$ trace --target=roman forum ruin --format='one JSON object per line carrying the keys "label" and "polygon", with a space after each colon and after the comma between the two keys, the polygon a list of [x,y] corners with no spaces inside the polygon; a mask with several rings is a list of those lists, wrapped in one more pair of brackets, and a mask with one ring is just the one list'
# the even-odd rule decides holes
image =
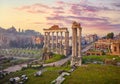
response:
{"label": "roman forum ruin", "polygon": [[[76,66],[81,66],[82,62],[81,49],[81,35],[82,29],[80,23],[74,22],[73,21],[72,28],[72,55],[71,62],[71,66],[75,65]],[[77,34],[78,34],[78,35],[77,36]]]}
{"label": "roman forum ruin", "polygon": [[[44,48],[47,48],[47,52],[52,52],[63,55],[67,56],[69,53],[69,32],[67,28],[59,28],[59,26],[57,25],[53,25],[52,27],[48,29],[44,29],[44,34],[45,32],[44,39]],[[65,37],[63,35],[64,33]]]}
{"label": "roman forum ruin", "polygon": [[[60,54],[64,54],[66,56],[68,55],[70,51],[69,46],[69,32],[67,28],[59,28],[59,26],[57,25],[56,25],[52,26],[52,27],[48,29],[44,29],[44,34],[45,32],[44,39],[44,48],[47,48],[47,52],[52,52]],[[81,66],[82,61],[81,50],[81,35],[82,29],[80,24],[76,22],[73,22],[72,27],[72,53],[71,62],[71,66],[75,65],[77,66]],[[65,33],[65,37],[64,37],[63,36],[63,33]],[[64,41],[63,43],[63,37],[64,38]],[[58,36],[59,35],[61,36]]]}

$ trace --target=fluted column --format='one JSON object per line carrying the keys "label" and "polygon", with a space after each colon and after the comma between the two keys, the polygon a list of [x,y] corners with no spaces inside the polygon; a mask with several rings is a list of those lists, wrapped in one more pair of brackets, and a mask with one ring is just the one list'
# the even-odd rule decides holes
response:
{"label": "fluted column", "polygon": [[79,62],[79,66],[81,66],[82,62],[82,57],[81,52],[82,54],[81,50],[82,46],[81,45],[81,34],[82,28],[80,28],[78,29],[79,33],[78,40],[78,46],[79,44],[78,48],[78,52]]}
{"label": "fluted column", "polygon": [[[82,29],[79,23],[75,22],[73,22],[72,29],[72,53],[71,66],[75,65],[76,66],[80,66],[82,62],[81,49],[81,31]],[[78,32],[78,38],[77,35],[77,30]]]}
{"label": "fluted column", "polygon": [[62,54],[62,33],[61,31],[60,42],[60,54]]}
{"label": "fluted column", "polygon": [[71,66],[75,65],[74,64],[74,60],[75,61],[74,59],[75,55],[75,30],[76,29],[72,28],[72,55],[71,62]]}
{"label": "fluted column", "polygon": [[77,28],[75,28],[74,31],[75,35],[74,33],[75,42],[74,40],[75,46],[75,51],[74,49],[75,53],[75,57],[79,55],[78,54],[77,52],[78,52],[77,39]]}
{"label": "fluted column", "polygon": [[73,29],[72,42],[72,56],[77,56],[77,30],[78,29],[74,28]]}
{"label": "fluted column", "polygon": [[56,32],[56,51],[58,54],[58,32]]}
{"label": "fluted column", "polygon": [[51,49],[50,48],[50,32],[48,32],[47,39],[47,43],[48,51],[49,53]]}
{"label": "fluted column", "polygon": [[53,51],[54,47],[54,32],[52,32],[52,46],[51,47],[53,52],[54,50]]}
{"label": "fluted column", "polygon": [[47,37],[46,32],[45,31],[44,38],[44,49],[46,47]]}
{"label": "fluted column", "polygon": [[69,45],[69,32],[67,30],[65,33],[65,43],[64,47],[65,45],[64,51],[64,55],[67,56],[68,55]]}
{"label": "fluted column", "polygon": [[72,30],[72,57],[76,56],[75,55],[75,49],[74,51],[75,47],[75,40],[74,35],[75,33],[73,27]]}

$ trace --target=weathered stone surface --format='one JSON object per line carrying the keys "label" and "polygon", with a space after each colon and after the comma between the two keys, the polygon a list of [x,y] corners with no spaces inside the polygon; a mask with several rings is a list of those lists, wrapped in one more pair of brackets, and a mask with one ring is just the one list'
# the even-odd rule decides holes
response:
{"label": "weathered stone surface", "polygon": [[[76,65],[76,66],[81,66],[81,63],[82,63],[82,56],[81,56],[81,31],[82,31],[82,29],[79,23],[76,22],[73,22],[73,25],[72,25],[72,58],[71,58],[71,66]],[[77,33],[78,33],[78,36],[77,36]],[[76,57],[78,60],[76,60]],[[77,32],[78,31],[78,32]]]}
{"label": "weathered stone surface", "polygon": [[67,72],[62,72],[60,76],[59,76],[54,80],[50,83],[53,84],[60,84],[65,80],[64,76],[69,76],[71,74]]}
{"label": "weathered stone surface", "polygon": [[[59,26],[57,25],[53,25],[51,28],[47,29],[43,29],[45,33],[44,40],[44,48],[47,48],[49,52],[52,52],[60,54],[64,54],[66,57],[69,53],[69,33],[67,28],[59,28]],[[64,34],[65,32],[65,37],[63,36]],[[52,34],[51,36],[49,35]],[[65,43],[64,41],[65,38]]]}

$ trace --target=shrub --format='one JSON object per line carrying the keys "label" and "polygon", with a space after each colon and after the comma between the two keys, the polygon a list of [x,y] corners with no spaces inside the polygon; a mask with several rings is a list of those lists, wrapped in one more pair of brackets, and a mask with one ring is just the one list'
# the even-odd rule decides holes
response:
{"label": "shrub", "polygon": [[53,57],[47,60],[45,60],[45,63],[49,63],[57,61],[66,57],[63,55],[58,54],[54,54],[51,56]]}

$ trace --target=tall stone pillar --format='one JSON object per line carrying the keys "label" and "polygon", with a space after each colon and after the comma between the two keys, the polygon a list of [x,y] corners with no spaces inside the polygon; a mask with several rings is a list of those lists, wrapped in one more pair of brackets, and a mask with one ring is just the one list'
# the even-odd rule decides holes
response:
{"label": "tall stone pillar", "polygon": [[73,27],[72,32],[73,30],[72,37],[72,53],[73,51],[72,56],[76,57],[74,56],[77,56],[77,29],[74,29]]}
{"label": "tall stone pillar", "polygon": [[56,32],[56,51],[58,54],[58,32]]}
{"label": "tall stone pillar", "polygon": [[79,56],[78,55],[78,51],[77,38],[77,28],[75,28],[74,31],[74,36],[75,42],[74,40],[75,47],[74,51],[75,53],[75,57]]}
{"label": "tall stone pillar", "polygon": [[48,32],[47,37],[47,42],[48,52],[52,51],[51,50],[50,45],[50,32]]}
{"label": "tall stone pillar", "polygon": [[46,48],[46,43],[47,45],[46,41],[47,43],[47,36],[45,31],[44,38],[44,48]]}
{"label": "tall stone pillar", "polygon": [[54,50],[54,32],[52,32],[52,44],[51,49],[52,47],[52,53]]}
{"label": "tall stone pillar", "polygon": [[67,30],[65,33],[65,40],[64,51],[64,55],[67,56],[69,52],[69,32]]}
{"label": "tall stone pillar", "polygon": [[77,30],[79,31],[78,42],[78,55],[79,61],[78,65],[81,66],[82,62],[82,57],[81,52],[82,54],[81,50],[82,46],[81,45],[81,38],[82,40],[81,35],[82,28],[81,27]]}
{"label": "tall stone pillar", "polygon": [[76,30],[72,28],[72,55],[71,62],[71,66],[74,65],[74,61],[75,53],[75,31],[73,30]]}
{"label": "tall stone pillar", "polygon": [[[79,23],[75,22],[73,22],[72,29],[72,55],[71,62],[71,66],[75,65],[76,66],[81,66],[82,61],[81,50],[81,29],[82,29]],[[77,35],[77,30],[78,32],[78,38]]]}
{"label": "tall stone pillar", "polygon": [[64,32],[59,32],[61,33],[60,40],[60,54],[64,54],[62,52],[62,33]]}

